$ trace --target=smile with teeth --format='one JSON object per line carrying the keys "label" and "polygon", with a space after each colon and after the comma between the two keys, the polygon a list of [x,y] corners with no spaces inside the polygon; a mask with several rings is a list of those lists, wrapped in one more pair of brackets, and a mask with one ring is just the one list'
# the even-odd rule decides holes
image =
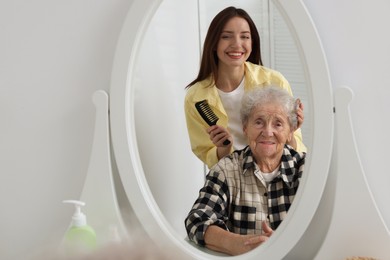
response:
{"label": "smile with teeth", "polygon": [[259,143],[265,145],[272,145],[276,142],[272,141],[262,140],[264,141],[260,141]]}
{"label": "smile with teeth", "polygon": [[228,52],[227,54],[232,57],[241,57],[243,54],[243,52]]}

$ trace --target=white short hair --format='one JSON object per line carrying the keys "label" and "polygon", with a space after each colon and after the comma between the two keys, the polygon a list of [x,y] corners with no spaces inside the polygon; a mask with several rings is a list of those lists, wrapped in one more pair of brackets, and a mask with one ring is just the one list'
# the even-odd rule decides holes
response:
{"label": "white short hair", "polygon": [[257,87],[252,90],[245,93],[242,102],[240,112],[241,119],[243,126],[247,124],[250,115],[252,111],[255,107],[260,106],[264,104],[272,102],[280,105],[286,113],[288,117],[289,124],[294,130],[297,126],[297,120],[295,99],[284,89],[280,87],[276,86],[268,86],[264,87]]}

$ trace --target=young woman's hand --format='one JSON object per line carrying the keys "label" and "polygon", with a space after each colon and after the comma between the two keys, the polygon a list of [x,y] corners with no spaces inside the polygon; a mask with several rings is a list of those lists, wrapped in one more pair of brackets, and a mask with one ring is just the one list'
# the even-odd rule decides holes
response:
{"label": "young woman's hand", "polygon": [[[218,125],[213,125],[207,129],[207,133],[209,134],[210,138],[210,139],[216,147],[220,147],[229,148],[229,151],[232,144],[232,139],[229,133],[226,128],[223,127]],[[226,145],[223,143],[227,140],[231,141],[229,142],[231,143]]]}
{"label": "young woman's hand", "polygon": [[[210,139],[217,148],[217,155],[218,159],[220,159],[227,155],[229,155],[231,151],[232,147],[232,138],[229,133],[224,127],[216,125],[213,125],[207,129],[207,133],[209,134],[210,138]],[[227,139],[229,141],[227,145],[226,143]]]}
{"label": "young woman's hand", "polygon": [[295,130],[300,128],[302,125],[304,121],[304,111],[303,113],[304,106],[300,99],[299,98],[296,100],[297,110],[296,108],[297,118],[297,128]]}

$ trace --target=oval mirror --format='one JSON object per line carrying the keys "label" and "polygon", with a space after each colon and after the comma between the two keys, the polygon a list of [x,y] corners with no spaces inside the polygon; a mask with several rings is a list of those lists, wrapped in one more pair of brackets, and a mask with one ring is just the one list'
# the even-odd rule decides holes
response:
{"label": "oval mirror", "polygon": [[251,0],[241,1],[202,1],[158,0],[152,1],[134,0],[123,26],[114,62],[110,94],[110,112],[113,148],[121,179],[133,210],[145,229],[160,245],[162,240],[169,246],[175,246],[185,255],[195,258],[210,258],[210,253],[193,246],[185,240],[184,218],[195,199],[198,191],[203,184],[205,169],[201,163],[191,152],[184,118],[183,103],[185,93],[184,88],[195,76],[197,72],[203,39],[209,23],[214,15],[228,5],[232,5],[246,9],[256,22],[261,35],[263,61],[265,65],[281,71],[290,82],[295,96],[304,100],[305,108],[305,121],[303,131],[304,140],[309,152],[301,187],[286,219],[267,243],[247,254],[255,256],[259,254],[267,258],[284,258],[300,239],[310,222],[318,206],[326,180],[330,161],[333,133],[332,96],[326,63],[318,36],[303,4],[298,0],[268,1]]}

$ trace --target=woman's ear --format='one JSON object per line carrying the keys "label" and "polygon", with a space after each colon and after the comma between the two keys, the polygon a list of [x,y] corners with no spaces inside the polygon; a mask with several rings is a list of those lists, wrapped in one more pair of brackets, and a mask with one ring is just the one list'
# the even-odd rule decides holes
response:
{"label": "woman's ear", "polygon": [[287,142],[290,143],[294,135],[294,131],[293,130],[289,132],[287,138]]}
{"label": "woman's ear", "polygon": [[247,130],[246,123],[243,127],[243,132],[247,138]]}

